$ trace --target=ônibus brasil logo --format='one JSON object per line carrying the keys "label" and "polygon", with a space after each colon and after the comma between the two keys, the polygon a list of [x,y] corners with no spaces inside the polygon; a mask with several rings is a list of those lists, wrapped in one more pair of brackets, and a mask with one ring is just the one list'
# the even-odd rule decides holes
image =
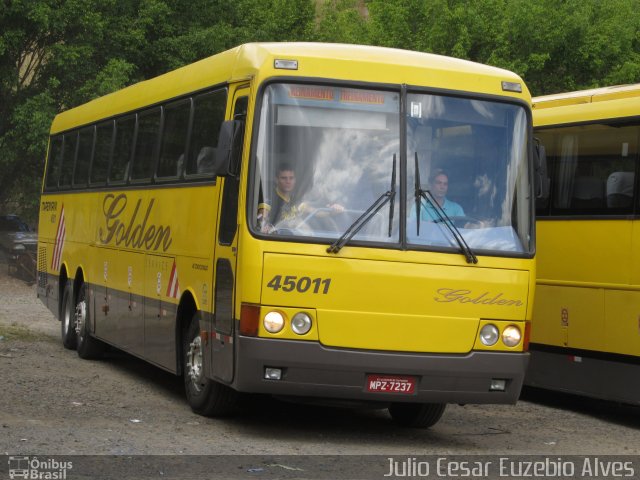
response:
{"label": "\u00f4nibus brasil logo", "polygon": [[57,480],[65,480],[67,477],[67,471],[73,468],[72,461],[62,461],[50,458],[44,459],[39,459],[38,457],[20,456],[9,456],[8,462],[9,466],[9,475],[10,479]]}

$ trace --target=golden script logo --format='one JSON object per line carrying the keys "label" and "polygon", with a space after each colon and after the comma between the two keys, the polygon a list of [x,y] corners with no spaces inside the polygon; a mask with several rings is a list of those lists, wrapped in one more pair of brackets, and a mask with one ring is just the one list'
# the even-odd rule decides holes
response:
{"label": "golden script logo", "polygon": [[143,248],[156,251],[160,248],[166,252],[172,242],[170,226],[147,225],[155,200],[151,198],[141,222],[137,219],[141,208],[142,200],[138,199],[130,219],[127,224],[121,219],[126,209],[128,201],[126,194],[113,195],[108,193],[103,200],[103,212],[105,220],[105,228],[99,227],[99,238],[101,243],[106,245],[113,242],[117,246],[124,246],[134,248]]}
{"label": "golden script logo", "polygon": [[485,292],[479,295],[473,293],[471,290],[461,289],[441,288],[436,291],[437,295],[434,299],[436,302],[445,303],[451,303],[456,302],[464,304],[488,305],[507,306],[513,306],[518,307],[523,305],[523,301],[505,298],[504,298],[502,293],[493,294],[489,292]]}

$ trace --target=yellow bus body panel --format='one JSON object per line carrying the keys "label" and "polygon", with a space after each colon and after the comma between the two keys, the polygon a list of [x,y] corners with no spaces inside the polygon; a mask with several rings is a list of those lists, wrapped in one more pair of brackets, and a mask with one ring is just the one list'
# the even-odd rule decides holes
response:
{"label": "yellow bus body panel", "polygon": [[[56,203],[55,211],[41,211],[39,225],[40,246],[46,246],[47,273],[59,274],[51,269],[51,261],[60,214],[63,206],[67,231],[62,256],[72,279],[82,263],[85,281],[96,284],[106,284],[109,288],[142,296],[161,297],[167,302],[177,304],[180,299],[166,295],[171,268],[175,259],[181,291],[190,288],[196,293],[196,304],[211,307],[212,253],[215,241],[218,188],[214,185],[194,185],[189,188],[165,188],[161,190],[119,190],[49,195],[43,201]],[[158,288],[162,295],[157,294]]]}
{"label": "yellow bus body panel", "polygon": [[604,320],[605,327],[604,350],[627,355],[639,356],[640,352],[640,291],[608,290],[604,292],[605,317]]}
{"label": "yellow bus body panel", "polygon": [[[628,116],[623,113],[628,110],[623,107],[627,105],[631,111],[637,112],[637,108],[633,106],[640,100],[640,88],[636,85],[622,85],[571,92],[535,97],[533,106],[536,116],[534,122],[536,127],[545,125],[545,113],[537,114],[547,109],[550,116],[555,117],[560,113],[564,115],[573,116],[575,120],[583,121],[589,119],[589,115],[594,115],[595,112],[608,110],[618,112],[614,115],[601,115],[591,118],[610,118]],[[569,107],[558,111],[558,107]]]}
{"label": "yellow bus body panel", "polygon": [[614,285],[621,284],[629,285],[631,280],[632,263],[630,262],[632,221],[626,220],[601,222],[603,221],[574,219],[569,220],[537,221],[538,264],[538,282],[542,283],[551,280],[575,283],[586,282]]}
{"label": "yellow bus body panel", "polygon": [[[260,303],[264,305],[280,305],[316,308],[319,340],[323,345],[335,347],[400,351],[427,351],[441,353],[465,353],[473,350],[481,318],[518,321],[525,321],[528,302],[530,276],[528,271],[417,263],[410,261],[386,261],[349,258],[329,258],[318,256],[265,253]],[[269,283],[277,276],[284,277],[331,280],[326,294],[321,286],[315,294],[312,287],[304,292],[270,288]]]}

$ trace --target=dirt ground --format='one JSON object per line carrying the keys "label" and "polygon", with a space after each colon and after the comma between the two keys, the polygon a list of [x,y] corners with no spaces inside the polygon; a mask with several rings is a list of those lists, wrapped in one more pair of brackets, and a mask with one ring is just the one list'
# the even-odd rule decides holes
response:
{"label": "dirt ground", "polygon": [[0,264],[0,455],[69,455],[76,454],[105,455],[177,454],[282,455],[297,454],[328,455],[539,454],[543,455],[640,454],[640,409],[555,394],[528,392],[515,406],[449,406],[440,423],[428,430],[404,429],[396,426],[385,411],[356,411],[288,404],[262,397],[250,398],[240,414],[228,419],[203,418],[191,412],[184,399],[181,380],[125,354],[112,352],[101,361],[83,361],[74,352],[64,349],[59,340],[59,324],[35,296],[35,288],[7,275],[6,265]]}

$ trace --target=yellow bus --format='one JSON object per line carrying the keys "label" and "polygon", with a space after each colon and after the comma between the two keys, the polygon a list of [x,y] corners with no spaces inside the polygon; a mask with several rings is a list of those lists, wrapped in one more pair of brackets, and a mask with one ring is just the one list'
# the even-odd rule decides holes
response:
{"label": "yellow bus", "polygon": [[[264,393],[286,398],[371,405],[387,409],[400,424],[427,427],[438,421],[447,403],[514,403],[519,396],[528,359],[527,338],[535,280],[532,123],[529,91],[517,75],[503,70],[430,54],[363,46],[293,43],[243,45],[58,114],[52,125],[39,219],[38,295],[60,319],[63,343],[84,358],[96,357],[108,344],[184,377],[187,400],[195,412],[221,416],[234,408],[238,392]],[[439,184],[437,192],[428,183],[437,171]]]}
{"label": "yellow bus", "polygon": [[531,341],[531,362],[526,381],[529,385],[605,399],[640,404],[640,388],[634,380],[640,371],[640,236],[638,180],[638,143],[640,136],[640,84],[595,89],[534,98],[534,132],[546,149],[551,194],[537,201],[538,276]]}

